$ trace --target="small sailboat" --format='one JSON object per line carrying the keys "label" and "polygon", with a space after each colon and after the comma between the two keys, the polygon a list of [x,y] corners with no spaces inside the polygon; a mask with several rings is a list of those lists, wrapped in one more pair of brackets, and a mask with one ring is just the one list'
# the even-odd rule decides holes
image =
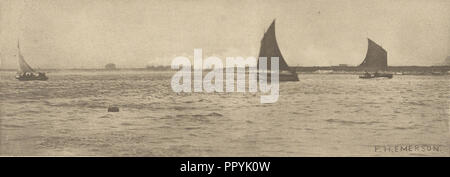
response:
{"label": "small sailboat", "polygon": [[[266,57],[267,59],[267,72],[271,72],[271,57],[278,57],[279,59],[279,81],[299,81],[299,79],[297,74],[294,69],[289,68],[289,67],[284,59],[278,46],[275,34],[275,21],[274,19],[272,23],[269,27],[265,33],[261,41],[261,44],[259,53],[259,57]],[[257,66],[259,70],[259,59],[257,65]],[[264,71],[260,71],[258,70],[258,72],[266,72]],[[268,76],[268,79],[270,79],[270,76]]]}
{"label": "small sailboat", "polygon": [[48,77],[42,72],[37,72],[27,64],[24,58],[21,54],[19,42],[18,43],[18,56],[17,54],[19,66],[19,70],[16,76],[16,80],[17,79],[20,81],[27,81],[38,80],[43,81],[48,80]]}
{"label": "small sailboat", "polygon": [[[366,71],[364,75],[359,76],[359,78],[363,79],[380,78],[378,77],[392,78],[394,74],[386,73],[384,72],[387,71],[387,51],[373,41],[369,38],[368,39],[368,48],[365,59],[364,60],[358,67],[361,69]],[[372,74],[367,71],[374,72],[373,74]]]}

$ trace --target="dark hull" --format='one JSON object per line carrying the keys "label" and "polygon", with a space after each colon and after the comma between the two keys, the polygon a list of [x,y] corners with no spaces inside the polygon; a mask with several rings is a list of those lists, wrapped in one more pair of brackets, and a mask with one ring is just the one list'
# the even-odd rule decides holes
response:
{"label": "dark hull", "polygon": [[[299,81],[299,79],[297,73],[293,72],[289,72],[287,73],[281,72],[283,73],[279,73],[279,82],[294,82]],[[267,74],[267,80],[270,81],[271,79],[271,75],[269,74]],[[258,78],[259,80],[259,75],[257,76]]]}
{"label": "dark hull", "polygon": [[35,80],[40,81],[44,81],[48,80],[48,77],[44,76],[35,76],[23,77],[19,76],[15,78],[18,79],[20,81],[33,81]]}
{"label": "dark hull", "polygon": [[297,81],[299,81],[298,75],[295,73],[291,73],[293,74],[280,74],[279,77],[279,81],[282,82]]}

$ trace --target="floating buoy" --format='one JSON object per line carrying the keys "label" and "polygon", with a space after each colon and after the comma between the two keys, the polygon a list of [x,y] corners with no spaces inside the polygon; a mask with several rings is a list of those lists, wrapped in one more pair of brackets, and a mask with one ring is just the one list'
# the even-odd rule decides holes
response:
{"label": "floating buoy", "polygon": [[108,109],[108,112],[119,112],[119,108],[114,106],[110,106]]}

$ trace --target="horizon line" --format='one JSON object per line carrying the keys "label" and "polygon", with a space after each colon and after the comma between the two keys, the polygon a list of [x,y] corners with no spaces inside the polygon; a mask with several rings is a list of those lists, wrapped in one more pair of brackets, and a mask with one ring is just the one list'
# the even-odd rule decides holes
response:
{"label": "horizon line", "polygon": [[[38,68],[35,70],[112,70],[131,69],[143,69],[148,70],[153,68],[150,67],[156,67],[171,68],[171,65],[152,65],[154,66],[146,67],[127,67],[111,69],[107,69],[103,67],[101,68]],[[390,67],[450,67],[450,65],[390,65],[392,66],[387,66]],[[325,65],[321,66],[317,65],[318,66],[289,66],[290,68],[297,67],[347,67],[351,68],[355,67],[359,67],[360,66],[348,65],[344,66],[334,65]],[[17,68],[0,68],[0,70],[9,70],[7,71],[13,70],[17,70]],[[228,68],[226,67],[221,67],[224,68]]]}

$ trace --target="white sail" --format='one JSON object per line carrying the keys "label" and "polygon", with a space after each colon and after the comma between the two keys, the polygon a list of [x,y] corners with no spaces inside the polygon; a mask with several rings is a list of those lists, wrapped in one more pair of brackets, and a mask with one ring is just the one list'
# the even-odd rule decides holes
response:
{"label": "white sail", "polygon": [[23,73],[28,72],[35,72],[26,62],[24,59],[25,58],[21,55],[19,43],[18,44],[18,60],[19,68],[19,72]]}

